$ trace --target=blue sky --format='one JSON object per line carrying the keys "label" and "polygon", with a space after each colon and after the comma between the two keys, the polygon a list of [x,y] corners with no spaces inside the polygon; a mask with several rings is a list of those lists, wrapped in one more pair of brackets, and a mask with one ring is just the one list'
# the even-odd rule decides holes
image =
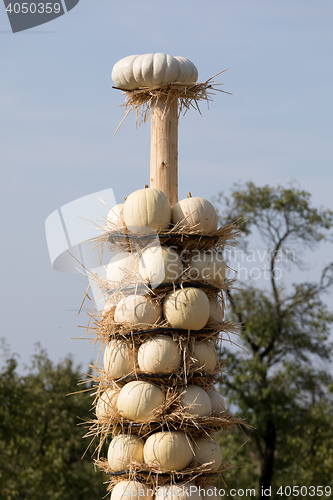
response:
{"label": "blue sky", "polygon": [[[232,95],[217,94],[209,108],[202,104],[202,116],[193,111],[181,118],[179,130],[179,195],[182,199],[189,190],[194,195],[210,198],[223,190],[227,192],[236,180],[251,180],[258,184],[285,184],[295,178],[301,187],[311,192],[315,204],[333,208],[332,193],[333,178],[332,157],[333,5],[331,1],[284,0],[196,1],[142,1],[80,0],[79,4],[69,13],[47,24],[25,32],[12,34],[3,5],[0,21],[1,70],[0,85],[1,154],[2,290],[3,321],[1,335],[6,336],[12,348],[25,363],[33,351],[35,342],[40,341],[54,361],[72,351],[77,362],[84,363],[95,357],[92,345],[68,339],[81,335],[76,324],[85,324],[86,318],[76,316],[87,283],[82,276],[56,273],[51,267],[45,240],[44,223],[49,214],[66,203],[94,192],[112,188],[118,202],[149,181],[149,123],[135,130],[135,117],[130,115],[115,136],[114,132],[123,116],[121,92],[111,89],[111,68],[116,61],[130,54],[161,52],[187,57],[197,65],[201,82],[229,66],[219,80]],[[329,260],[332,250],[328,246],[315,256],[319,266]],[[305,272],[304,278],[316,278],[315,265]]]}

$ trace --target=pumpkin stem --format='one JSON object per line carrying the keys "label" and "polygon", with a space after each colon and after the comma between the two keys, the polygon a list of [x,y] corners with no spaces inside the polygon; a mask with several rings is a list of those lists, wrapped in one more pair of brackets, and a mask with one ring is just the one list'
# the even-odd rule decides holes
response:
{"label": "pumpkin stem", "polygon": [[148,185],[146,184],[145,183],[144,188],[148,188]]}
{"label": "pumpkin stem", "polygon": [[191,192],[188,192],[187,194],[187,198],[191,198],[192,197]]}

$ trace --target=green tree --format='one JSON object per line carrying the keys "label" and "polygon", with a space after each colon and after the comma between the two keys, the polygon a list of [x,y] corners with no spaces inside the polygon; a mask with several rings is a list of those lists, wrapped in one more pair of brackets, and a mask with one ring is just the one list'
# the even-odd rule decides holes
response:
{"label": "green tree", "polygon": [[67,358],[57,364],[51,362],[44,351],[40,349],[33,359],[26,374],[22,375],[17,372],[17,362],[14,357],[5,352],[5,362],[0,371],[0,500],[24,499],[35,500],[87,500],[103,498],[105,494],[104,475],[94,470],[93,460],[88,452],[84,459],[80,459],[89,443],[81,438],[86,430],[78,424],[85,418],[90,416],[91,399],[86,392],[65,397],[67,394],[91,387],[89,383],[77,386],[80,375],[80,368],[74,368],[71,358]]}
{"label": "green tree", "polygon": [[[314,208],[311,204],[310,194],[295,187],[258,187],[250,182],[244,185],[237,185],[228,198],[221,193],[215,201],[218,207],[221,222],[230,222],[238,219],[244,235],[243,250],[249,254],[249,237],[255,238],[259,246],[265,245],[267,261],[261,265],[265,284],[261,287],[255,286],[251,280],[241,284],[242,290],[229,290],[229,314],[243,325],[239,342],[246,350],[248,355],[241,350],[235,351],[224,347],[221,356],[229,358],[224,390],[230,402],[236,405],[241,416],[256,429],[251,434],[251,442],[241,448],[238,456],[248,467],[230,474],[230,486],[244,487],[245,481],[256,482],[259,498],[266,498],[260,491],[271,486],[273,495],[279,485],[327,485],[329,477],[333,477],[333,433],[331,424],[333,416],[332,389],[333,380],[328,368],[332,352],[332,345],[329,338],[333,316],[323,301],[323,294],[331,289],[333,282],[333,264],[326,265],[317,281],[288,284],[294,266],[303,267],[304,250],[315,250],[320,242],[329,241],[333,218],[332,211]],[[229,440],[233,446],[242,444],[243,437],[239,434]],[[236,262],[230,262],[232,268]],[[282,277],[279,271],[284,270]]]}

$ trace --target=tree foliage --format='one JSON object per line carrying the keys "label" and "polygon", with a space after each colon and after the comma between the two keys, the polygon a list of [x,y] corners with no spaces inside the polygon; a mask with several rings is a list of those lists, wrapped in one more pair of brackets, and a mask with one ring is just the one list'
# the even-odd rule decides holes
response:
{"label": "tree foliage", "polygon": [[[251,280],[241,285],[242,290],[229,290],[229,314],[243,325],[240,340],[247,353],[224,348],[221,355],[228,358],[229,363],[225,377],[225,390],[229,401],[236,405],[239,412],[255,429],[251,434],[251,442],[240,449],[239,458],[250,466],[230,475],[230,486],[248,486],[249,475],[259,491],[272,485],[275,492],[279,485],[317,485],[328,484],[328,478],[333,476],[333,432],[330,423],[333,417],[333,403],[331,390],[333,382],[329,367],[332,353],[332,345],[329,340],[333,315],[323,300],[323,294],[331,290],[333,283],[333,263],[326,265],[317,281],[296,283],[290,282],[293,266],[304,267],[304,249],[315,250],[321,241],[331,241],[330,230],[333,224],[332,211],[312,207],[310,194],[293,187],[258,187],[251,183],[243,185],[236,185],[230,197],[220,195],[215,201],[219,209],[221,223],[238,220],[245,237],[244,250],[249,251],[248,236],[254,234],[258,245],[264,244],[267,249],[268,276],[264,286],[258,287]],[[277,265],[284,266],[284,280],[278,280]],[[241,443],[243,438],[239,434],[233,437],[233,446]]]}
{"label": "tree foliage", "polygon": [[84,427],[77,425],[90,415],[91,399],[86,392],[65,397],[81,389],[90,389],[88,382],[79,389],[77,385],[80,374],[80,368],[74,368],[71,358],[67,358],[57,364],[53,364],[42,349],[33,357],[32,364],[24,375],[18,373],[16,359],[5,352],[5,361],[0,373],[0,499],[7,500],[21,499],[38,500],[86,500],[102,498],[105,494],[104,476],[94,470],[93,461],[89,453],[81,460],[88,444],[82,437],[85,432]]}

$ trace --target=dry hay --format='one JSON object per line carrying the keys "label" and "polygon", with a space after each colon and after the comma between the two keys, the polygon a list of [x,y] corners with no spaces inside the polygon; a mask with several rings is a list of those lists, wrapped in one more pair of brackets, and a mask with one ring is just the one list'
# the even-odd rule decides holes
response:
{"label": "dry hay", "polygon": [[[136,295],[146,297],[151,301],[157,304],[162,304],[163,300],[169,293],[180,289],[193,288],[198,288],[205,292],[208,298],[218,298],[221,302],[223,311],[225,311],[225,301],[224,294],[227,295],[229,290],[234,289],[234,279],[226,279],[222,285],[218,286],[212,284],[209,280],[202,278],[192,279],[186,268],[177,280],[169,283],[153,284],[143,279],[138,273],[130,272],[124,276],[121,282],[118,282],[117,286],[112,289],[109,281],[96,275],[91,274],[91,280],[95,282],[102,292],[105,299],[103,314],[108,308],[112,309],[113,306],[128,295]],[[166,324],[164,326],[171,326]]]}
{"label": "dry hay", "polygon": [[200,330],[184,330],[176,328],[172,328],[166,321],[161,321],[154,324],[140,324],[132,325],[128,323],[115,323],[114,318],[115,306],[105,313],[100,315],[94,315],[87,332],[93,336],[92,342],[102,342],[102,348],[111,340],[115,339],[122,340],[126,342],[130,339],[135,346],[139,346],[146,340],[152,336],[159,335],[172,335],[175,339],[190,338],[202,341],[211,340],[215,342],[221,339],[220,333],[239,335],[239,326],[225,319],[220,322],[215,322],[207,323],[206,327]]}
{"label": "dry hay", "polygon": [[111,476],[107,490],[111,491],[118,482],[125,480],[138,481],[153,489],[159,485],[174,484],[181,482],[194,482],[195,484],[203,486],[213,479],[229,471],[236,467],[229,463],[228,459],[222,462],[221,466],[216,471],[212,470],[211,463],[201,464],[194,459],[190,465],[185,469],[181,471],[166,471],[159,468],[155,465],[144,464],[133,461],[130,465],[128,470],[117,473],[113,472],[106,459],[96,459],[95,463],[98,468],[107,474]]}
{"label": "dry hay", "polygon": [[[203,279],[192,281],[185,272],[177,282],[171,283],[165,283],[155,288],[151,289],[147,283],[135,273],[130,273],[119,285],[116,289],[110,290],[110,285],[108,281],[94,275],[92,279],[96,281],[106,297],[105,308],[100,314],[92,313],[89,323],[89,327],[86,330],[97,342],[102,341],[103,345],[112,338],[116,337],[119,338],[142,334],[143,335],[154,333],[160,334],[164,332],[177,331],[184,334],[187,331],[171,327],[163,318],[154,324],[140,324],[132,325],[125,323],[115,323],[114,318],[115,304],[126,296],[135,294],[148,297],[157,304],[161,304],[166,296],[171,291],[182,288],[194,287],[199,288],[204,291],[208,298],[218,298],[221,302],[223,312],[225,309],[225,302],[224,293],[233,288],[234,280],[227,280],[219,288],[212,285],[208,280]],[[219,321],[211,321],[210,319],[202,330],[190,330],[191,335],[202,338],[213,338],[221,332],[225,332],[230,338],[230,334],[234,334],[238,335],[239,326],[225,320]],[[155,329],[157,332],[150,332]]]}
{"label": "dry hay", "polygon": [[86,423],[89,425],[89,430],[86,436],[100,436],[100,442],[99,449],[101,449],[105,441],[113,435],[124,434],[134,434],[146,439],[153,433],[164,431],[179,431],[188,432],[194,437],[200,437],[207,436],[212,433],[224,431],[228,433],[235,430],[235,428],[241,426],[248,429],[248,425],[241,419],[234,416],[226,410],[223,411],[219,414],[215,414],[202,417],[192,415],[184,408],[177,406],[175,400],[178,395],[173,394],[173,401],[164,404],[153,412],[153,416],[142,423],[130,421],[120,416],[117,410],[113,409],[110,413],[97,420],[91,420]]}
{"label": "dry hay", "polygon": [[[153,325],[152,328],[141,330],[128,324],[115,324],[110,317],[112,317],[112,310],[106,315],[98,322],[98,318],[89,329],[89,335],[93,334],[91,341],[101,343],[100,352],[111,340],[119,340],[130,345],[135,354],[141,345],[148,340],[153,338],[157,335],[165,335],[169,336],[178,343],[185,359],[184,351],[186,350],[186,368],[185,373],[189,375],[191,372],[191,364],[189,356],[193,353],[194,342],[212,342],[216,348],[219,348],[223,342],[227,342],[238,347],[240,347],[237,343],[232,340],[232,336],[239,336],[239,330],[240,326],[225,320],[218,324],[212,324],[210,328],[206,328],[198,331],[173,329],[166,326]],[[136,372],[141,371],[136,367]],[[194,371],[202,371],[197,369]],[[216,375],[219,375],[217,370]]]}
{"label": "dry hay", "polygon": [[[223,377],[223,366],[225,362],[222,362],[218,359],[214,370],[206,373],[204,366],[200,367],[195,366],[197,360],[194,355],[195,346],[203,342],[210,342],[218,352],[222,342],[230,339],[224,339],[220,334],[220,329],[222,324],[223,333],[230,336],[231,333],[235,333],[235,326],[233,323],[226,321],[221,324],[217,330],[203,330],[196,332],[191,331],[170,329],[170,331],[165,327],[134,331],[132,326],[124,324],[115,324],[112,319],[113,312],[111,310],[108,316],[102,320],[99,326],[104,325],[100,330],[101,335],[98,340],[102,340],[101,354],[103,348],[109,341],[116,340],[121,342],[127,345],[131,351],[133,360],[133,368],[131,372],[118,379],[108,379],[101,364],[97,360],[95,365],[90,367],[98,373],[93,378],[95,383],[101,383],[106,386],[110,381],[121,385],[133,380],[149,380],[157,385],[172,387],[176,385],[186,385],[193,384],[198,385],[205,390],[209,389],[213,387],[218,377]],[[138,350],[146,341],[155,339],[156,335],[166,335],[170,337],[178,344],[178,348],[181,355],[182,362],[178,371],[166,374],[162,374],[142,371],[138,364]],[[107,320],[111,318],[110,323]]]}
{"label": "dry hay", "polygon": [[160,243],[177,250],[181,250],[191,252],[197,250],[202,251],[210,249],[220,251],[228,247],[232,247],[236,245],[241,232],[237,223],[238,221],[222,226],[215,231],[207,233],[197,229],[196,226],[183,225],[185,219],[174,225],[171,229],[158,231],[152,230],[147,233],[147,228],[144,227],[129,231],[126,227],[118,225],[106,218],[104,228],[99,228],[103,231],[101,235],[91,240],[93,248],[98,247],[102,249],[107,244],[112,252],[129,251],[133,253],[140,253],[154,242],[158,238]]}
{"label": "dry hay", "polygon": [[217,83],[212,80],[224,72],[229,68],[226,68],[204,82],[200,83],[182,83],[178,82],[170,83],[149,87],[143,87],[133,90],[122,89],[114,86],[114,88],[122,91],[125,96],[125,103],[121,106],[125,106],[126,112],[125,116],[116,131],[116,133],[127,116],[132,110],[136,110],[136,125],[147,121],[152,108],[160,98],[165,98],[164,114],[175,100],[178,108],[178,115],[185,114],[191,108],[195,109],[201,114],[199,103],[203,101],[208,103],[212,100],[211,96],[218,92],[225,93],[231,95],[230,93],[222,90],[216,87],[224,84],[222,83]]}
{"label": "dry hay", "polygon": [[[144,422],[136,422],[123,417],[119,412],[115,404],[110,406],[106,414],[86,421],[86,425],[89,429],[84,437],[89,437],[96,442],[96,451],[99,458],[104,443],[111,435],[122,434],[135,434],[146,439],[152,433],[164,430],[178,430],[189,431],[191,435],[197,437],[222,430],[230,432],[241,426],[246,428],[250,427],[242,419],[235,417],[224,408],[221,412],[205,416],[192,415],[187,407],[183,407],[180,401],[182,393],[186,386],[183,380],[174,385],[167,385],[165,379],[154,378],[153,383],[161,389],[165,396],[164,403],[150,413]],[[114,391],[116,400],[123,385],[117,381],[113,381],[107,378],[105,372],[101,371],[100,378],[96,377],[95,381],[99,381],[95,395],[94,407],[106,389],[110,388]],[[213,388],[216,378],[212,376],[210,384],[198,384],[196,380],[189,380],[205,390]],[[133,380],[140,380],[139,376]]]}

